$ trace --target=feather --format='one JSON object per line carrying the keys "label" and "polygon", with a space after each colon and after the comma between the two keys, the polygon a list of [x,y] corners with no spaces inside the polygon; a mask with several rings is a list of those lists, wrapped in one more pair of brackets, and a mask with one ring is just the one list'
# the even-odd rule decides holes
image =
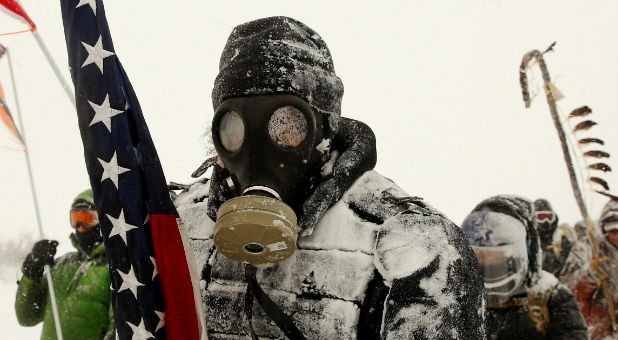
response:
{"label": "feather", "polygon": [[551,51],[555,51],[553,49],[557,42],[553,42],[542,54],[544,54]]}
{"label": "feather", "polygon": [[575,132],[581,130],[587,130],[591,128],[592,126],[597,125],[597,123],[593,121],[589,120],[587,120],[577,124],[573,130]]}
{"label": "feather", "polygon": [[603,158],[607,158],[610,156],[609,153],[603,151],[593,150],[592,151],[588,151],[583,153],[583,155],[588,157]]}
{"label": "feather", "polygon": [[568,118],[585,116],[590,114],[591,113],[592,113],[591,109],[587,106],[584,106],[573,110],[569,115]]}
{"label": "feather", "polygon": [[606,164],[602,163],[596,163],[588,166],[588,168],[595,170],[598,170],[602,171],[607,172],[611,171],[611,167]]}
{"label": "feather", "polygon": [[583,138],[578,141],[579,145],[593,143],[597,143],[601,145],[604,145],[604,141],[600,139],[596,138]]}
{"label": "feather", "polygon": [[610,199],[614,201],[618,201],[618,196],[613,195],[607,192],[600,191],[598,190],[594,190],[598,193],[610,198]]}
{"label": "feather", "polygon": [[604,189],[609,191],[609,187],[606,181],[598,177],[590,177],[589,180],[590,181],[598,184],[602,186]]}

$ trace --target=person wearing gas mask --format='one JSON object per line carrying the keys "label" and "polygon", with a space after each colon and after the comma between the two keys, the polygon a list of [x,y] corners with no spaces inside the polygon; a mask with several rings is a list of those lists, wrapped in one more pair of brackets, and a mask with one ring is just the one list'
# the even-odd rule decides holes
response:
{"label": "person wearing gas mask", "polygon": [[[577,300],[580,304],[582,313],[588,324],[591,339],[618,339],[618,205],[618,197],[611,196],[609,200],[602,210],[599,220],[600,234],[592,233],[599,253],[595,259],[592,254],[590,240],[587,243],[588,250],[587,265],[581,268],[574,291]],[[607,290],[611,295],[611,299],[608,300],[603,284],[607,284]]]}
{"label": "person wearing gas mask", "polygon": [[341,116],[342,83],[335,73],[329,50],[320,36],[301,22],[287,17],[270,17],[242,24],[233,30],[223,51],[212,95],[215,112],[212,125],[212,136],[218,156],[209,183],[202,180],[178,195],[175,203],[192,239],[201,276],[209,339],[249,338],[294,339],[484,339],[484,294],[478,264],[472,250],[457,226],[417,196],[410,196],[388,179],[372,170],[376,162],[375,138],[370,128],[363,123]]}
{"label": "person wearing gas mask", "polygon": [[538,199],[534,201],[536,227],[540,237],[543,254],[543,270],[547,271],[559,277],[572,248],[572,242],[570,239],[574,235],[570,235],[571,231],[563,226],[558,227],[559,218],[546,199]]}
{"label": "person wearing gas mask", "polygon": [[94,206],[92,190],[88,189],[77,196],[72,203],[70,211],[70,222],[74,231],[69,238],[77,251],[68,253],[58,258],[54,259],[58,242],[54,240],[43,240],[36,242],[24,261],[22,267],[23,276],[18,283],[15,306],[18,322],[23,326],[33,326],[43,321],[41,339],[57,339],[56,331],[46,278],[43,274],[45,265],[50,265],[63,339],[115,339],[115,331],[111,304],[110,279],[108,269],[108,262],[99,229],[98,216]]}
{"label": "person wearing gas mask", "polygon": [[541,269],[541,253],[538,234],[535,228],[533,206],[531,201],[520,197],[507,195],[498,195],[487,199],[478,204],[465,219],[461,227],[477,256],[483,273],[484,283],[487,293],[487,338],[503,340],[509,339],[548,340],[567,339],[571,340],[588,339],[587,328],[574,296],[565,286],[559,283],[555,276]]}

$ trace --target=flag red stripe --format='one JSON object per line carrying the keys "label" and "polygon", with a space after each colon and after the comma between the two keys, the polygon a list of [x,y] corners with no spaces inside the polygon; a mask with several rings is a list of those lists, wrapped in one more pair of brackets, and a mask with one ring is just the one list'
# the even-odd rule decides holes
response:
{"label": "flag red stripe", "polygon": [[18,131],[12,117],[8,111],[5,107],[5,102],[3,97],[2,88],[0,84],[0,118],[4,123],[7,127],[15,136],[20,142],[23,146],[23,142],[21,136]]}
{"label": "flag red stripe", "polygon": [[200,339],[199,331],[191,278],[185,256],[185,252],[176,219],[174,215],[151,214],[151,221],[153,246],[159,275],[165,301],[165,327],[168,340],[181,339]]}
{"label": "flag red stripe", "polygon": [[26,20],[30,26],[31,27],[31,31],[36,29],[36,25],[29,17],[17,1],[13,0],[0,0],[0,4],[2,5],[10,11],[20,16]]}

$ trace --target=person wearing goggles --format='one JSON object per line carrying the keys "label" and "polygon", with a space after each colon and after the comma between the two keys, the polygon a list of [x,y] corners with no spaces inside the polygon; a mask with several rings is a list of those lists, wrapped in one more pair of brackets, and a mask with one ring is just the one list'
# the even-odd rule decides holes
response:
{"label": "person wearing goggles", "polygon": [[462,223],[461,228],[472,247],[477,257],[482,270],[487,297],[487,338],[500,340],[513,339],[541,340],[572,339],[588,339],[587,328],[574,296],[568,288],[558,282],[555,276],[541,269],[541,253],[539,237],[535,227],[535,220],[532,202],[521,197],[506,195],[500,195],[489,198],[478,204]]}
{"label": "person wearing goggles", "polygon": [[[574,290],[577,300],[580,304],[582,312],[589,326],[591,339],[618,339],[618,327],[613,326],[618,323],[618,197],[610,196],[610,199],[603,208],[598,223],[600,233],[592,233],[599,251],[599,259],[591,258],[590,242],[586,240],[587,256],[583,266],[579,272]],[[607,285],[613,304],[613,309],[603,288],[604,280]],[[598,265],[602,273],[594,269]]]}
{"label": "person wearing goggles", "polygon": [[563,269],[573,247],[574,236],[571,230],[563,225],[559,225],[559,220],[558,216],[552,208],[551,204],[545,199],[538,199],[534,201],[535,215],[535,223],[541,242],[543,261],[543,269],[553,274],[560,279],[564,274]]}
{"label": "person wearing goggles", "polygon": [[68,253],[54,259],[58,242],[54,240],[43,240],[36,242],[24,261],[22,267],[23,276],[18,283],[15,306],[16,313],[19,323],[23,326],[33,326],[43,321],[41,339],[53,339],[57,338],[48,292],[47,279],[43,274],[45,265],[51,265],[51,276],[54,284],[55,296],[58,306],[63,339],[115,339],[115,330],[111,302],[110,281],[107,257],[100,232],[98,215],[95,209],[92,190],[88,189],[82,192],[74,199],[69,212],[69,222],[73,231],[69,238],[77,251]]}

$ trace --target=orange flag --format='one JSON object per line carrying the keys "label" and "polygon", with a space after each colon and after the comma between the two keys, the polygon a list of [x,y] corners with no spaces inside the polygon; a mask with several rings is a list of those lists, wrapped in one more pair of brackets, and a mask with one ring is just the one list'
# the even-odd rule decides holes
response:
{"label": "orange flag", "polygon": [[[12,116],[6,104],[5,96],[1,82],[0,84],[0,117],[4,123],[20,142],[24,146],[25,146],[22,138],[15,124]],[[6,48],[0,43],[0,58],[5,54]]]}

